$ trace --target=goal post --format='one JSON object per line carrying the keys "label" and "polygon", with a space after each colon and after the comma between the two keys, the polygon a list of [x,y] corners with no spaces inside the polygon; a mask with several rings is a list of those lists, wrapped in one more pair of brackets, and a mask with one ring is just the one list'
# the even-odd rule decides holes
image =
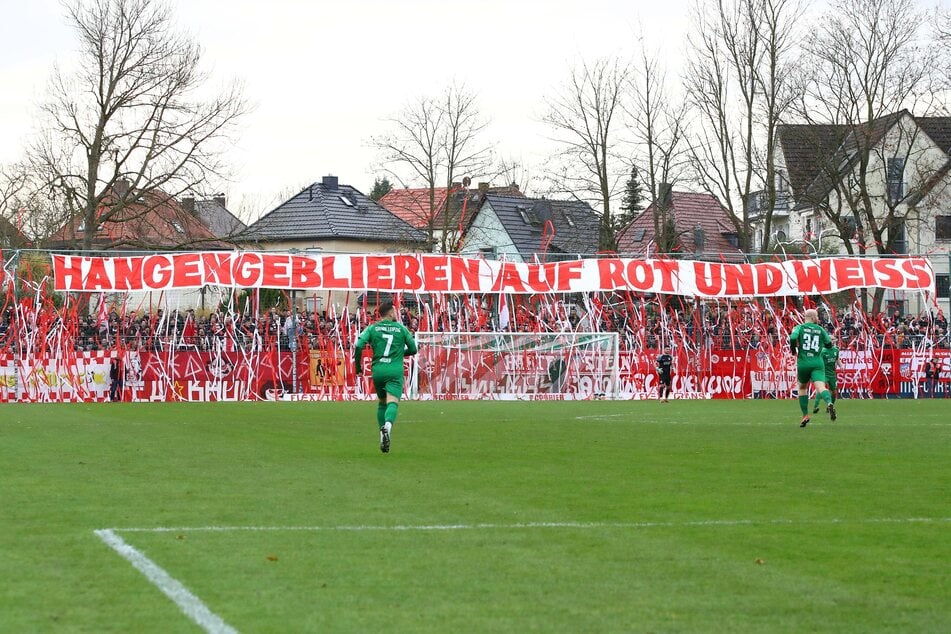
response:
{"label": "goal post", "polygon": [[411,369],[408,396],[419,399],[561,400],[614,398],[618,390],[619,355],[619,333],[589,332],[417,332],[415,336],[419,349]]}

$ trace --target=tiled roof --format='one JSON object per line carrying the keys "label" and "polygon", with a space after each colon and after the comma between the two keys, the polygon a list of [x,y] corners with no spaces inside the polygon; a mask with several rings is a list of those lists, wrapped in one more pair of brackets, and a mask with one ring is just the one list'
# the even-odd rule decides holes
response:
{"label": "tiled roof", "polygon": [[[444,187],[433,188],[433,206],[430,205],[430,188],[405,188],[393,189],[380,199],[379,204],[406,222],[419,229],[427,229],[430,225],[431,208],[435,210],[432,226],[436,229],[443,228],[444,222],[445,202],[451,189]],[[467,220],[471,220],[480,205],[480,193],[478,189],[473,188],[466,190],[458,190],[454,193],[451,208],[452,216],[447,225],[454,228],[459,224],[459,215],[463,207],[464,196],[468,196],[466,211]],[[503,187],[489,187],[486,192],[525,198],[516,185]]]}
{"label": "tiled roof", "polygon": [[[174,249],[192,247],[219,249],[232,247],[218,239],[198,217],[186,211],[178,201],[160,192],[147,194],[144,200],[130,204],[94,229],[96,233],[92,248],[101,249],[119,248]],[[70,248],[78,246],[89,229],[80,214],[57,230],[49,239],[51,246]]]}
{"label": "tiled roof", "polygon": [[823,161],[827,160],[839,146],[848,129],[846,125],[779,125],[778,134],[787,170],[787,175],[794,197],[797,199],[803,196],[820,171]]}
{"label": "tiled roof", "polygon": [[[673,213],[674,224],[677,231],[680,251],[686,255],[697,253],[712,253],[724,255],[726,259],[731,260],[740,258],[741,251],[729,242],[726,235],[735,233],[727,211],[714,196],[706,193],[694,193],[673,191],[667,213]],[[654,206],[651,205],[629,224],[618,236],[618,254],[630,256],[642,256],[647,254],[649,246],[652,255],[657,251],[653,221]],[[701,237],[701,232],[697,228],[702,229],[703,248],[698,248],[697,239]]]}
{"label": "tiled roof", "polygon": [[922,129],[932,140],[941,149],[947,153],[951,154],[951,117],[917,117],[916,120]]}
{"label": "tiled roof", "polygon": [[213,200],[195,201],[195,213],[214,235],[221,238],[231,238],[241,233],[246,229],[246,225],[229,211],[219,200]]}
{"label": "tiled roof", "polygon": [[421,244],[427,242],[428,237],[426,233],[415,228],[354,188],[347,185],[329,185],[324,182],[315,182],[249,226],[242,237],[249,240],[262,241],[275,241],[321,239],[341,239]]}
{"label": "tiled roof", "polygon": [[[525,258],[543,251],[543,237],[551,240],[546,249],[548,253],[594,254],[599,248],[599,217],[587,203],[575,201],[565,201],[487,194],[483,204],[488,203],[501,221],[519,253]],[[546,221],[551,221],[553,232],[550,236],[545,234]]]}

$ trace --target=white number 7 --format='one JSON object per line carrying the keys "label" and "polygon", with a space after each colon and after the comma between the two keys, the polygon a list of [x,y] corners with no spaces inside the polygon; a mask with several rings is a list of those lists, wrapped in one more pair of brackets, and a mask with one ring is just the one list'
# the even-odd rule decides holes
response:
{"label": "white number 7", "polygon": [[388,357],[393,343],[394,336],[390,334],[382,334],[382,336],[387,342],[386,346],[383,353],[383,357]]}

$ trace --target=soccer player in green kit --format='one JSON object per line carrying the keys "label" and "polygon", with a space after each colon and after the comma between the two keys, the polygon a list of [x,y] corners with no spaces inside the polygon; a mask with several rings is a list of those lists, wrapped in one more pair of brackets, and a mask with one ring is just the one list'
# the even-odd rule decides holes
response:
{"label": "soccer player in green kit", "polygon": [[796,326],[790,336],[790,347],[793,353],[797,354],[797,370],[799,402],[803,417],[799,427],[805,427],[810,421],[808,410],[809,403],[808,388],[810,382],[814,383],[818,396],[828,404],[827,410],[832,420],[836,420],[836,410],[825,384],[825,367],[821,354],[822,348],[830,348],[834,345],[830,336],[825,329],[818,325],[818,312],[814,309],[807,309],[804,313],[805,323]]}
{"label": "soccer player in green kit", "polygon": [[396,312],[393,302],[385,301],[378,306],[380,320],[368,326],[358,338],[354,352],[354,360],[355,370],[358,375],[362,373],[362,356],[365,347],[369,345],[372,351],[372,377],[378,400],[377,420],[380,432],[380,448],[383,453],[388,453],[390,448],[390,434],[397,415],[399,401],[403,392],[404,370],[404,356],[417,354],[417,345],[410,331],[402,324],[396,321]]}
{"label": "soccer player in green kit", "polygon": [[[834,345],[830,348],[823,348],[821,355],[825,369],[826,384],[831,396],[831,403],[834,404],[837,399],[837,381],[836,368],[839,356],[839,348]],[[818,392],[816,396],[813,410],[813,414],[819,413],[820,400]]]}

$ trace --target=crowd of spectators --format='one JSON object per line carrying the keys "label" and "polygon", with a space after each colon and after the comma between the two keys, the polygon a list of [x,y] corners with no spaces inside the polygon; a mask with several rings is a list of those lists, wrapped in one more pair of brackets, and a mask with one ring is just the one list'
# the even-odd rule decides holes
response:
{"label": "crowd of spectators", "polygon": [[[430,304],[402,306],[399,319],[412,331],[469,332],[511,331],[524,333],[580,331],[620,332],[622,347],[655,349],[666,346],[678,348],[760,349],[784,345],[790,331],[801,319],[797,308],[761,302],[662,303],[591,297],[578,302],[529,297],[497,303],[493,298],[433,298]],[[373,320],[372,308],[319,312],[273,308],[254,315],[222,309],[201,315],[192,309],[90,313],[8,308],[0,320],[0,348],[10,351],[41,351],[68,346],[77,351],[110,350],[116,348],[158,351],[176,350],[253,352],[291,349],[292,341],[301,349],[349,348],[362,328]],[[828,306],[820,306],[820,319],[842,348],[951,348],[946,317],[940,312],[904,316],[898,311],[871,317],[854,306],[837,312]]]}

